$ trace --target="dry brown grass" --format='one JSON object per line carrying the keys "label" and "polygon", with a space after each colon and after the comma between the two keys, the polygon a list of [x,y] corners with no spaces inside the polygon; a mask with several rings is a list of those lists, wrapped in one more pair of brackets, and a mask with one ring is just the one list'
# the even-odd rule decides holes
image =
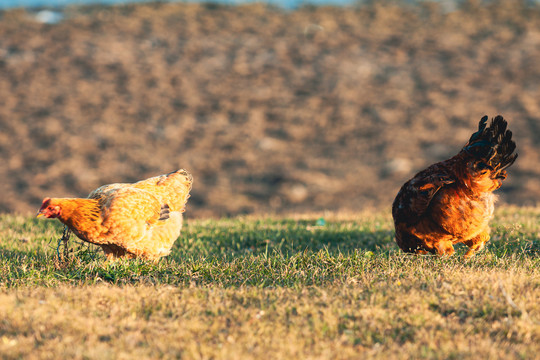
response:
{"label": "dry brown grass", "polygon": [[117,287],[101,285],[83,287],[23,288],[0,295],[0,352],[4,358],[52,359],[57,357],[80,359],[162,358],[211,359],[315,358],[319,359],[374,358],[484,358],[534,358],[539,350],[540,332],[540,272],[526,273],[518,269],[507,271],[458,271],[444,268],[436,278],[425,279],[423,274],[403,274],[399,269],[384,282],[374,282],[368,277],[361,276],[344,284],[325,287],[289,288],[188,288],[135,286]]}
{"label": "dry brown grass", "polygon": [[[171,256],[157,264],[132,261],[104,263],[102,259],[79,258],[60,270],[54,266],[54,249],[48,247],[46,239],[59,234],[62,228],[51,223],[11,216],[0,216],[1,255],[0,260],[0,356],[7,359],[130,359],[134,358],[237,359],[355,359],[359,358],[448,359],[533,359],[540,350],[540,270],[539,262],[540,209],[500,206],[493,222],[493,238],[486,250],[467,262],[459,255],[448,258],[407,256],[397,251],[392,239],[391,220],[388,213],[335,213],[257,218],[252,216],[230,219],[189,221]],[[313,227],[322,214],[326,222],[325,226]]]}

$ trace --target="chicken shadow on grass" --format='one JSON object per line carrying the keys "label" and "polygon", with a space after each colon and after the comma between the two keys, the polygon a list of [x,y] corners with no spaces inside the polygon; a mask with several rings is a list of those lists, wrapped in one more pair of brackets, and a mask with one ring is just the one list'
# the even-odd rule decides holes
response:
{"label": "chicken shadow on grass", "polygon": [[399,250],[394,240],[394,230],[373,230],[357,228],[339,223],[330,223],[323,226],[315,226],[316,220],[302,220],[298,221],[284,220],[275,222],[271,225],[263,223],[257,226],[251,227],[236,226],[232,227],[219,226],[207,231],[202,231],[188,224],[177,241],[169,257],[178,261],[195,256],[214,256],[227,258],[248,255],[255,255],[279,253],[287,257],[302,252],[317,252],[323,249],[332,255],[340,253],[347,254],[358,250],[376,252],[386,252]]}
{"label": "chicken shadow on grass", "polygon": [[[271,255],[277,253],[285,257],[289,257],[302,252],[314,253],[324,250],[333,256],[339,254],[347,255],[357,251],[370,252],[378,254],[402,253],[395,241],[395,230],[383,227],[379,229],[368,228],[351,223],[331,222],[321,226],[314,225],[317,219],[311,220],[280,220],[269,223],[264,221],[252,227],[248,224],[240,225],[215,224],[206,229],[204,225],[186,223],[181,235],[174,245],[171,254],[166,258],[170,261],[181,262],[200,257],[213,257],[227,259],[252,255]],[[538,254],[539,242],[533,239],[525,242],[494,230],[491,235],[491,239],[480,254],[490,253],[499,257],[514,254],[528,256],[534,256]],[[460,257],[466,253],[468,247],[462,244],[456,244],[456,257]],[[435,255],[422,255],[436,257]]]}

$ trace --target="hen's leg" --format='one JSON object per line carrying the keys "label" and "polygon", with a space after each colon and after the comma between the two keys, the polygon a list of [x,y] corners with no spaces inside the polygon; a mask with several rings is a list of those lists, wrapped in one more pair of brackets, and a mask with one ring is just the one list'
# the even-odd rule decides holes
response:
{"label": "hen's leg", "polygon": [[487,230],[486,230],[475,237],[471,239],[462,242],[469,247],[469,249],[465,255],[465,258],[469,258],[475,255],[475,253],[481,250],[484,246],[487,241],[489,241],[490,237],[490,236]]}
{"label": "hen's leg", "polygon": [[442,235],[438,234],[432,235],[429,227],[425,228],[418,226],[410,230],[410,232],[405,232],[401,235],[398,244],[405,252],[413,252],[417,254],[427,254],[429,253],[441,256],[446,255],[450,256],[454,253],[453,242],[454,238],[449,235]]}
{"label": "hen's leg", "polygon": [[99,245],[101,246],[108,261],[117,259],[118,258],[125,257],[126,255],[126,251],[118,246],[110,244],[106,245]]}
{"label": "hen's leg", "polygon": [[436,244],[435,249],[437,255],[442,256],[446,255],[448,256],[453,255],[455,251],[453,247],[452,241],[448,240],[441,240]]}
{"label": "hen's leg", "polygon": [[106,257],[108,261],[114,260],[116,257],[114,252],[112,248],[107,245],[101,245],[101,247],[103,250]]}

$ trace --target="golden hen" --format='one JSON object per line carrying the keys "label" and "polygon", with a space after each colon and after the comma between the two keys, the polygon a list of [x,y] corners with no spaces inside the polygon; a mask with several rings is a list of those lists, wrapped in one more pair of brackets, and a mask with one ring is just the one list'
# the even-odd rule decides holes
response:
{"label": "golden hen", "polygon": [[484,116],[480,121],[478,131],[473,134],[469,141],[457,155],[448,160],[437,163],[420,172],[402,186],[393,203],[392,210],[396,232],[395,239],[402,251],[420,254],[431,253],[441,255],[452,255],[454,251],[453,244],[463,243],[469,247],[466,257],[470,257],[483,248],[484,244],[490,239],[488,222],[492,218],[496,197],[492,192],[500,187],[507,175],[505,170],[516,161],[517,156],[514,152],[516,146],[512,138],[512,132],[507,129],[507,123],[502,116],[495,117],[487,128],[488,117]]}
{"label": "golden hen", "polygon": [[101,246],[108,259],[122,257],[133,258],[137,257],[154,260],[169,254],[174,241],[179,237],[182,226],[182,217],[192,184],[192,176],[186,170],[179,170],[168,174],[154,177],[131,184],[120,183],[101,186],[89,194],[88,198],[45,198],[37,216],[44,216],[48,218],[57,218],[82,240]]}

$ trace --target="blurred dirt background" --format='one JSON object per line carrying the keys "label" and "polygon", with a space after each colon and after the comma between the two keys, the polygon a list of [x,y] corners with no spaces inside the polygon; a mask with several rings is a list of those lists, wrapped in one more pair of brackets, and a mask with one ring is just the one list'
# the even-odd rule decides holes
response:
{"label": "blurred dirt background", "polygon": [[1,165],[0,212],[35,213],[43,197],[84,196],[104,183],[134,181],[184,167],[193,173],[195,181],[187,212],[188,217],[223,216],[251,213],[388,208],[402,183],[427,165],[456,154],[475,129],[481,116],[503,114],[509,121],[521,154],[500,191],[500,201],[524,205],[540,204],[540,10],[515,1],[482,4],[472,1],[454,9],[433,2],[414,6],[392,3],[367,5],[353,8],[307,7],[289,12],[265,5],[229,6],[183,4],[156,4],[117,6],[69,7],[63,10],[64,19],[56,24],[42,24],[31,10],[0,11],[0,141]]}

